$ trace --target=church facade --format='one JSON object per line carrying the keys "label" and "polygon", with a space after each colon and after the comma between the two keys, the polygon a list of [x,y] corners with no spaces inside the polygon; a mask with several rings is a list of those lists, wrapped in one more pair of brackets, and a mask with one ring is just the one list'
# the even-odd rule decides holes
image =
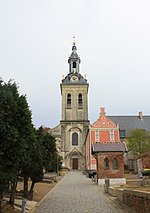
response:
{"label": "church facade", "polygon": [[57,148],[59,153],[63,159],[63,167],[66,167],[70,169],[76,169],[83,170],[85,167],[85,139],[89,128],[88,111],[88,91],[89,85],[85,77],[80,74],[80,64],[81,60],[77,53],[77,48],[74,41],[72,48],[72,52],[68,60],[69,66],[69,71],[67,76],[63,77],[62,81],[60,85],[62,100],[62,112],[60,124],[56,127],[52,129],[50,133],[56,138]]}

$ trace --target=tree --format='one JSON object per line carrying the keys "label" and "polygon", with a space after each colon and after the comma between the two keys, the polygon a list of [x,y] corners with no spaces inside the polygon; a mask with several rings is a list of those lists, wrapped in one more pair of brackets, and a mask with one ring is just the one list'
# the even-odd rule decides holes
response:
{"label": "tree", "polygon": [[61,169],[62,164],[61,160],[62,162],[62,157],[57,153],[59,152],[55,152],[53,155],[52,159],[51,157],[51,163],[50,161],[48,170],[49,172],[53,172],[56,171],[58,173]]}
{"label": "tree", "polygon": [[40,127],[36,132],[37,138],[36,143],[32,152],[32,162],[30,166],[26,167],[26,171],[27,170],[29,174],[30,172],[29,177],[31,178],[32,182],[30,190],[28,194],[28,199],[32,199],[34,186],[37,182],[40,182],[43,178],[43,170],[49,171],[50,170],[50,166],[53,161],[55,161],[55,166],[57,160],[55,157],[57,152],[55,138],[48,133],[45,133],[42,127]]}
{"label": "tree", "polygon": [[[32,142],[32,146],[30,150],[30,163],[23,166],[22,169],[22,175],[25,177],[23,178],[27,181],[24,181],[24,197],[28,198],[28,199],[32,200],[33,196],[33,191],[35,183],[42,181],[43,177],[43,154],[42,147],[37,138]],[[28,182],[29,176],[32,182],[31,187],[28,193]],[[34,131],[37,132],[37,130]]]}
{"label": "tree", "polygon": [[129,134],[129,136],[127,140],[127,146],[129,151],[134,151],[141,154],[142,153],[147,152],[145,151],[150,151],[150,132],[148,131],[146,131],[142,129],[136,129],[132,130]]}
{"label": "tree", "polygon": [[[10,81],[6,83],[1,80],[0,83],[0,163],[0,207],[1,207],[3,195],[5,188],[9,181],[13,182],[12,183],[12,191],[10,199],[10,202],[13,206],[14,198],[14,194],[16,189],[17,179],[19,174],[20,168],[23,163],[27,158],[26,157],[27,151],[29,147],[29,141],[32,142],[33,132],[33,128],[31,116],[31,112],[27,103],[26,96],[19,94],[18,88],[15,82]],[[1,213],[1,208],[0,211]]]}
{"label": "tree", "polygon": [[[41,127],[38,131],[34,128],[32,123],[31,112],[27,103],[26,96],[19,94],[18,88],[15,82],[10,81],[6,83],[0,80],[0,213],[1,213],[1,209],[3,197],[3,194],[9,182],[11,182],[11,194],[9,202],[13,206],[16,188],[19,174],[22,174],[24,181],[24,195],[26,198],[32,195],[35,183],[41,181],[43,176],[43,169],[48,170],[53,159],[55,159],[56,153],[56,147],[55,138],[49,134],[44,132]],[[33,182],[28,195],[28,182],[29,176]]]}
{"label": "tree", "polygon": [[43,167],[47,172],[50,168],[51,161],[52,163],[55,158],[55,162],[56,160],[55,156],[57,151],[56,146],[56,141],[54,137],[48,133],[44,132],[43,128],[41,127],[40,127],[37,133],[37,137],[42,147],[43,157]]}

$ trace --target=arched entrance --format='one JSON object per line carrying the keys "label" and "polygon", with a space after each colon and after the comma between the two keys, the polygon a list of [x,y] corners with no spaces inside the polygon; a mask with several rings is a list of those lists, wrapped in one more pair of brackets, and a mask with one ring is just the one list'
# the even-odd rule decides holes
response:
{"label": "arched entrance", "polygon": [[75,147],[65,158],[65,164],[68,168],[72,170],[72,169],[75,170],[83,170],[85,165],[85,158],[81,152],[79,152]]}

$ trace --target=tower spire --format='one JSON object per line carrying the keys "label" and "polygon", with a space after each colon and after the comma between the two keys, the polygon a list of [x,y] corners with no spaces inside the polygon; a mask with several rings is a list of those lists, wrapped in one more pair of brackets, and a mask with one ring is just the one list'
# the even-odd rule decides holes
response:
{"label": "tower spire", "polygon": [[69,74],[64,78],[63,76],[62,80],[62,84],[85,84],[89,85],[87,83],[87,79],[81,75],[79,71],[80,67],[80,63],[81,61],[79,56],[77,52],[77,49],[75,41],[75,36],[73,36],[72,50],[70,55],[68,59],[69,69]]}
{"label": "tower spire", "polygon": [[75,44],[75,37],[74,35],[73,40],[72,52],[68,60],[69,66],[69,72],[72,73],[79,73],[79,70],[80,58],[77,53],[77,48]]}

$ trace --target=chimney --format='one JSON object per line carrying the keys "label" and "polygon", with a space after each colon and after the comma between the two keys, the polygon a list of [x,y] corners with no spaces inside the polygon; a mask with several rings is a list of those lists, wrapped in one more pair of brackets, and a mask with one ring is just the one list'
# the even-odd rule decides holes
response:
{"label": "chimney", "polygon": [[105,107],[101,107],[100,110],[100,116],[107,114],[105,112]]}
{"label": "chimney", "polygon": [[142,121],[143,118],[142,111],[140,111],[139,113],[139,117]]}

